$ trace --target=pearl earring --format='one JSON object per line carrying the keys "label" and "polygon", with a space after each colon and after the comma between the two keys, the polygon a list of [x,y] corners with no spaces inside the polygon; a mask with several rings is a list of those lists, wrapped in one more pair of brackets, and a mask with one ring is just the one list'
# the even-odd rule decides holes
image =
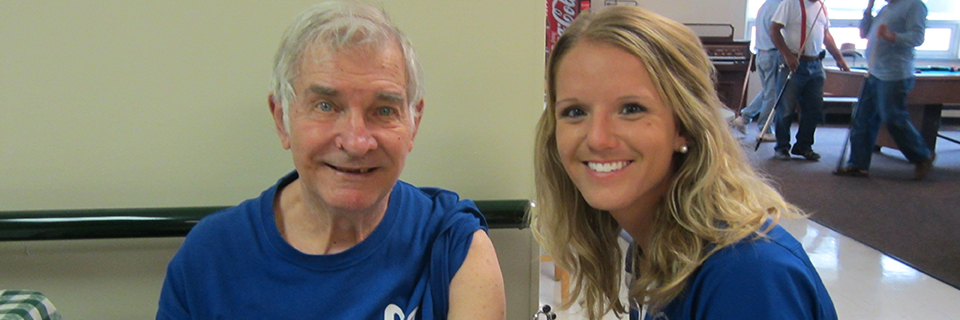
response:
{"label": "pearl earring", "polygon": [[684,154],[686,154],[689,150],[689,149],[686,145],[682,145],[679,149],[679,153]]}

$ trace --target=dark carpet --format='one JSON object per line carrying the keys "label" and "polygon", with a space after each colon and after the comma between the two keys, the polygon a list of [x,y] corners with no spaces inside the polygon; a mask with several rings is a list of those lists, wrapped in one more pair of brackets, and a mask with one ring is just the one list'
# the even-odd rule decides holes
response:
{"label": "dark carpet", "polygon": [[[939,138],[937,142],[937,159],[931,172],[924,181],[913,181],[914,165],[908,162],[898,150],[886,148],[873,155],[869,178],[841,177],[831,174],[836,167],[847,132],[846,124],[820,126],[816,133],[814,149],[823,156],[818,163],[795,158],[787,161],[773,159],[773,143],[763,143],[758,151],[753,152],[756,128],[748,127],[748,136],[744,137],[745,149],[753,162],[764,172],[769,175],[787,199],[808,212],[812,220],[876,249],[956,288],[960,288],[960,145]],[[941,128],[941,134],[956,139],[960,138],[960,128],[946,126]]]}

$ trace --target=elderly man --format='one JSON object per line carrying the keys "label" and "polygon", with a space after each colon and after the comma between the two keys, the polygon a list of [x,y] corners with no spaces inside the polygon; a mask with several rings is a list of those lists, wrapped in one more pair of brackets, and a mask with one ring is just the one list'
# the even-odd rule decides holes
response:
{"label": "elderly man", "polygon": [[904,156],[915,165],[915,179],[923,179],[931,169],[935,156],[911,122],[906,107],[907,96],[915,82],[915,48],[924,42],[926,25],[927,7],[919,0],[887,0],[888,4],[881,9],[875,18],[872,14],[874,0],[868,0],[868,4],[860,24],[861,37],[869,39],[866,52],[868,59],[869,73],[859,97],[850,136],[851,152],[846,166],[836,171],[837,175],[846,176],[867,177],[873,150],[881,123],[885,124],[891,136]]}
{"label": "elderly man", "polygon": [[283,148],[291,150],[295,169],[257,197],[204,218],[193,229],[169,264],[159,303],[157,319],[504,319],[505,307],[502,274],[482,216],[471,201],[459,199],[454,192],[432,188],[418,188],[398,180],[408,153],[412,150],[423,108],[421,70],[410,43],[380,10],[358,1],[325,2],[303,13],[285,34],[276,58],[269,104]]}
{"label": "elderly man", "polygon": [[[821,120],[823,104],[823,87],[825,75],[821,61],[824,57],[823,46],[828,51],[842,70],[850,71],[829,30],[829,20],[822,2],[818,0],[783,0],[773,16],[770,33],[771,38],[780,55],[780,63],[789,67],[790,77],[789,82],[780,81],[778,87],[788,86],[784,89],[781,104],[777,106],[774,115],[776,122],[775,134],[777,142],[774,148],[776,159],[787,160],[791,159],[791,154],[800,156],[807,160],[818,161],[821,156],[812,149],[816,127]],[[791,150],[790,138],[792,119],[791,113],[799,103],[800,114],[799,126],[796,136],[796,142]]]}

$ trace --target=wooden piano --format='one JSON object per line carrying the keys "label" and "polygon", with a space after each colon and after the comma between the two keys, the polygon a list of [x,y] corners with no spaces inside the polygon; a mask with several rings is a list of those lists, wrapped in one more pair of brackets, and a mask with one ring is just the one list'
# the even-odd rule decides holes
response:
{"label": "wooden piano", "polygon": [[718,72],[716,87],[720,100],[732,111],[738,115],[740,110],[745,107],[748,78],[752,63],[753,55],[750,49],[750,40],[733,40],[734,29],[732,25],[726,24],[684,24],[693,30],[699,37],[709,58]]}

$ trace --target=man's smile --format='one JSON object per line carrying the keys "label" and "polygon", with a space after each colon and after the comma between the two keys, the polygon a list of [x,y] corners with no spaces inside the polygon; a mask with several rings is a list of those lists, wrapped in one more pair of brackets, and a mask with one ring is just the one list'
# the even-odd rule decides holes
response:
{"label": "man's smile", "polygon": [[362,168],[352,168],[340,167],[332,165],[328,163],[326,163],[327,166],[337,171],[345,173],[356,174],[360,174],[369,173],[374,171],[378,169],[378,167]]}

